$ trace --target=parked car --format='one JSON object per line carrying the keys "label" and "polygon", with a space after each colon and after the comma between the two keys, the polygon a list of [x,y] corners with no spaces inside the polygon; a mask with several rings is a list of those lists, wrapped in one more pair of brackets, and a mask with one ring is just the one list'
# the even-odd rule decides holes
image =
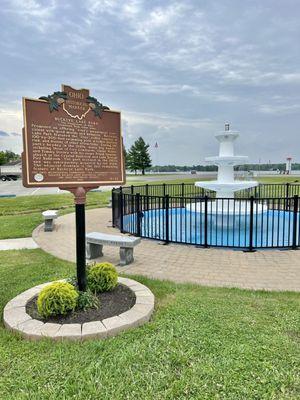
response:
{"label": "parked car", "polygon": [[19,177],[16,175],[0,175],[0,180],[3,181],[12,181],[10,180],[16,181]]}

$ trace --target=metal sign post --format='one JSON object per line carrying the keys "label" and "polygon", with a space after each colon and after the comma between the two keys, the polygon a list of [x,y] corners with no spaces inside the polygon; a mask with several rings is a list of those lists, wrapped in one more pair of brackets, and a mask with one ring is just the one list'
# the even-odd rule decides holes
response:
{"label": "metal sign post", "polygon": [[60,189],[70,191],[74,196],[75,209],[76,231],[76,255],[77,277],[78,287],[80,291],[86,291],[87,282],[86,279],[86,242],[85,235],[86,237],[85,217],[85,213],[86,193],[90,190],[96,187],[80,187],[74,188],[60,187]]}
{"label": "metal sign post", "polygon": [[76,214],[76,251],[77,277],[78,287],[80,291],[86,291],[86,257],[85,252],[86,254],[85,235],[85,204],[75,204]]}

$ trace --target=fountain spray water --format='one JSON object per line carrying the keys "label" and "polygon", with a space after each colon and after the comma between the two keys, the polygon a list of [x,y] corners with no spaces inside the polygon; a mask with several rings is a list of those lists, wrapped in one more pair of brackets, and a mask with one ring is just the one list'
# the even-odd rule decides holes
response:
{"label": "fountain spray water", "polygon": [[[239,190],[246,189],[257,186],[259,182],[253,181],[238,181],[234,179],[234,166],[240,164],[249,158],[246,156],[238,156],[234,155],[234,141],[239,137],[239,133],[230,130],[229,124],[225,124],[225,130],[215,135],[220,144],[219,149],[219,155],[214,157],[206,157],[205,160],[211,164],[218,166],[218,173],[217,180],[211,181],[201,181],[195,182],[195,186],[215,191],[217,200],[208,204],[208,213],[217,213],[219,209],[224,213],[233,214],[237,213],[248,214],[250,213],[250,208],[246,201],[239,203],[239,209],[235,210],[234,199],[234,192]],[[187,209],[192,212],[203,212],[203,204],[199,202],[187,205]],[[258,204],[255,208],[255,213],[260,213],[266,211],[266,208],[262,205]],[[228,201],[222,200],[224,199],[228,199]]]}

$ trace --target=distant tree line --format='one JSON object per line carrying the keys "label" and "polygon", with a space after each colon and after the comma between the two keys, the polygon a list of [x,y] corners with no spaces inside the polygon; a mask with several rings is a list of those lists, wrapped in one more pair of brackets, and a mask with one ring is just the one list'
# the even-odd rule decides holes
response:
{"label": "distant tree line", "polygon": [[[156,172],[188,172],[192,170],[199,172],[214,172],[218,170],[217,166],[213,165],[192,165],[188,166],[168,165],[164,165],[162,166],[155,166],[151,167],[151,171]],[[265,171],[279,171],[283,172],[286,168],[286,163],[277,163],[269,164],[271,163],[262,164],[256,163],[258,164],[248,164],[238,165],[233,168],[237,171],[260,171],[258,170]],[[300,170],[300,163],[292,163],[292,170]]]}
{"label": "distant tree line", "polygon": [[[278,170],[281,171],[285,171],[286,169],[286,163],[267,163],[261,164],[255,163],[257,164],[246,164],[240,165],[235,167],[235,170],[239,170],[248,171],[252,170],[253,171],[260,171],[258,170],[267,171],[274,171]],[[292,170],[299,170],[300,168],[300,164],[298,163],[293,163],[292,166]]]}
{"label": "distant tree line", "polygon": [[163,166],[153,166],[150,171],[157,172],[188,172],[192,170],[199,171],[210,171],[212,172],[217,171],[217,166],[213,165],[205,165],[207,166],[202,165],[182,166],[170,165],[167,165]]}
{"label": "distant tree line", "polygon": [[6,164],[13,161],[17,161],[20,160],[20,155],[17,154],[11,151],[7,150],[5,151],[0,151],[0,165]]}
{"label": "distant tree line", "polygon": [[[187,165],[183,166],[175,165],[167,165],[153,166],[149,152],[149,144],[146,143],[142,137],[139,137],[130,148],[127,152],[124,147],[124,155],[126,164],[126,168],[133,172],[137,173],[140,170],[144,175],[146,171],[159,172],[187,172],[191,171],[204,172],[214,172],[218,170],[217,165]],[[234,166],[235,171],[275,171],[284,172],[286,168],[286,163],[255,163],[251,164],[245,164]],[[300,170],[300,163],[292,163],[292,170]]]}

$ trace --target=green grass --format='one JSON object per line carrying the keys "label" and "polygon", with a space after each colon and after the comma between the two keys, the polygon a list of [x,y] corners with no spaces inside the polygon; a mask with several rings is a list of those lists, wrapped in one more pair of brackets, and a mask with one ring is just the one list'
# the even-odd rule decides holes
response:
{"label": "green grass", "polygon": [[[156,310],[151,322],[140,328],[122,334],[109,340],[80,343],[53,343],[47,340],[39,342],[28,342],[4,329],[2,319],[2,312],[6,302],[24,290],[43,282],[72,275],[76,272],[74,264],[59,260],[39,250],[0,251],[0,398],[5,400],[42,399],[139,399],[143,400],[178,399],[230,399],[234,400],[243,399],[300,399],[300,313],[300,295],[296,293],[257,292],[234,289],[207,288],[195,285],[183,285],[135,277],[150,288],[156,296]],[[30,236],[33,229],[42,221],[41,212],[47,209],[59,209],[61,215],[73,211],[73,195],[28,196],[9,199],[0,199],[0,238],[6,238]],[[100,207],[106,205],[110,196],[109,192],[88,194],[88,208]],[[265,183],[278,183],[295,180],[295,177],[281,177],[263,178]],[[166,183],[192,183],[200,178],[195,177],[182,180],[166,181]],[[148,185],[165,182],[161,180]]]}
{"label": "green grass", "polygon": [[[0,216],[13,215],[29,213],[34,213],[39,211],[43,211],[47,209],[55,209],[59,210],[61,209],[73,207],[74,203],[74,196],[70,194],[54,194],[50,195],[30,196],[21,196],[13,198],[4,198],[0,199]],[[110,192],[89,192],[87,195],[87,206],[102,206],[108,203],[108,200],[110,196]]]}
{"label": "green grass", "polygon": [[[23,196],[12,198],[0,199],[0,239],[27,237],[31,236],[32,232],[36,226],[43,222],[43,219],[41,213],[48,209],[55,209],[59,210],[59,215],[74,212],[74,204],[73,195],[69,194],[55,194],[53,195],[29,196]],[[87,194],[87,209],[91,208],[107,206],[110,196],[110,192],[92,192]]]}
{"label": "green grass", "polygon": [[42,223],[42,218],[41,213],[33,213],[31,214],[17,215],[0,216],[0,239],[9,239],[26,237],[30,237],[35,227]]}
{"label": "green grass", "polygon": [[[81,343],[53,343],[47,340],[39,342],[28,342],[4,329],[1,321],[0,328],[0,397],[5,400],[71,399],[163,399],[248,399],[295,399],[300,397],[299,374],[300,347],[299,316],[300,296],[295,293],[275,293],[244,291],[235,289],[207,288],[194,285],[182,285],[138,277],[138,280],[148,285],[156,296],[156,310],[151,322],[140,328],[126,332],[114,338],[103,341],[97,340]],[[74,265],[57,259],[38,250],[0,252],[0,303],[1,311],[8,300],[24,290],[40,283],[74,273]]]}
{"label": "green grass", "polygon": [[276,184],[285,183],[294,183],[295,181],[299,181],[297,182],[300,183],[300,178],[297,176],[290,176],[278,175],[280,176],[261,177],[254,177],[253,180],[256,180],[262,183],[278,183]]}

